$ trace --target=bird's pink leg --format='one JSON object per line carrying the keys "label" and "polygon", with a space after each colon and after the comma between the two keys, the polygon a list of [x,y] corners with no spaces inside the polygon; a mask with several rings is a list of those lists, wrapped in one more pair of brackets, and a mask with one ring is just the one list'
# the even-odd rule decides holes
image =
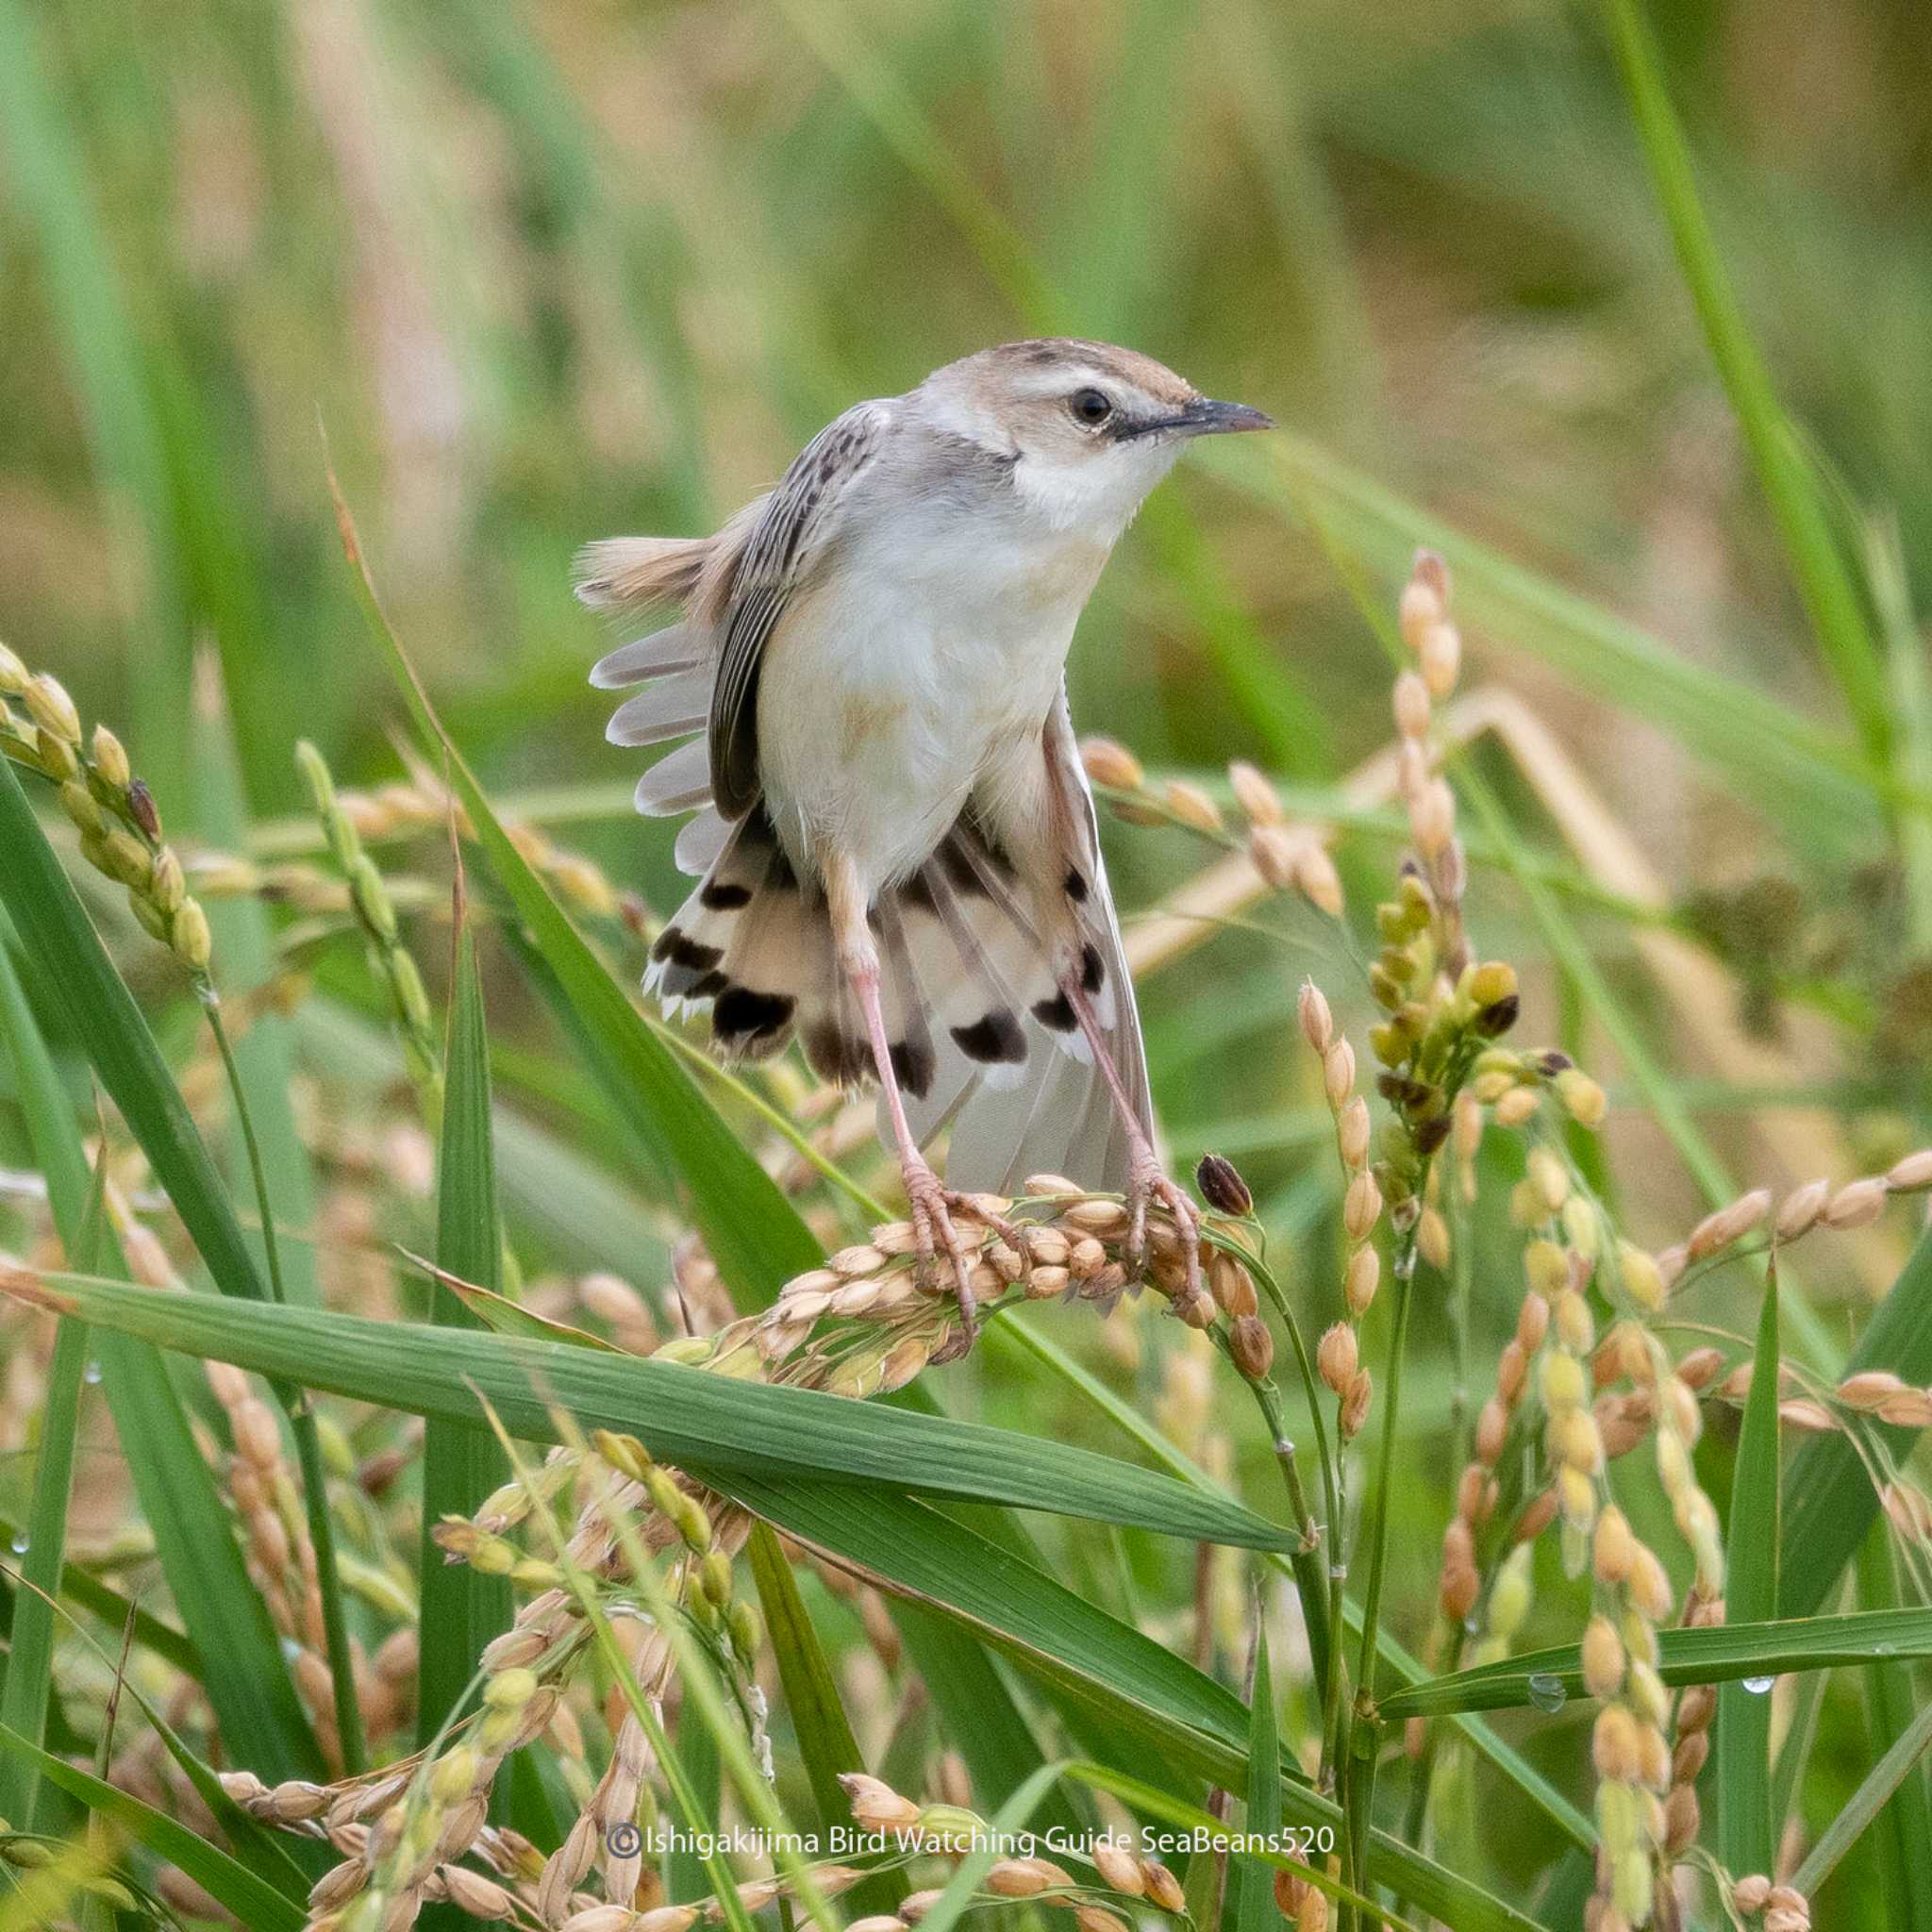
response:
{"label": "bird's pink leg", "polygon": [[1060,988],[1096,1060],[1128,1139],[1130,1166],[1127,1197],[1130,1221],[1125,1258],[1129,1275],[1139,1275],[1144,1257],[1146,1222],[1149,1201],[1158,1199],[1171,1215],[1185,1258],[1188,1297],[1191,1298],[1203,1291],[1200,1258],[1200,1215],[1194,1204],[1165,1172],[1121,1079],[1107,1039],[1077,971],[1061,976]]}
{"label": "bird's pink leg", "polygon": [[961,1326],[957,1344],[941,1350],[932,1359],[939,1362],[967,1352],[976,1338],[976,1303],[971,1281],[974,1258],[952,1219],[953,1209],[968,1204],[945,1189],[921,1151],[909,1126],[891,1058],[880,994],[879,962],[854,881],[845,868],[827,868],[827,890],[842,970],[864,1017],[874,1067],[885,1098],[910,1210],[922,1280],[929,1283],[936,1261],[936,1245],[943,1245],[951,1265]]}

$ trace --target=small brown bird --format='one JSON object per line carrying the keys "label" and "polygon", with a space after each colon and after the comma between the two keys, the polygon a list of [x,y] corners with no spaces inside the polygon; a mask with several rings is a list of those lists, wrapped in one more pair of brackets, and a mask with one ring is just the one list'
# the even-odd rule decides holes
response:
{"label": "small brown bird", "polygon": [[[1118,537],[1192,437],[1271,426],[1259,410],[1208,399],[1150,358],[1098,342],[1049,339],[993,347],[940,369],[904,396],[857,403],[812,440],[780,482],[708,538],[614,538],[583,553],[579,597],[600,611],[679,603],[684,621],[608,654],[591,674],[598,687],[646,686],[614,713],[608,737],[629,747],[691,737],[639,783],[638,808],[650,816],[697,812],[676,839],[677,863],[702,881],[657,941],[645,983],[670,1012],[709,1002],[714,1047],[726,1057],[766,1057],[796,1037],[823,1077],[880,1084],[882,1123],[903,1171],[924,1269],[946,1250],[969,1344],[974,1328],[970,1256],[951,1219],[966,1189],[1009,1192],[1020,1176],[1049,1170],[1126,1194],[1133,1213],[1127,1255],[1139,1265],[1150,1197],[1173,1213],[1198,1280],[1198,1217],[1158,1162],[1139,1024],[1065,695],[1063,668],[1076,621]],[[948,1189],[921,1149],[949,1123]]]}

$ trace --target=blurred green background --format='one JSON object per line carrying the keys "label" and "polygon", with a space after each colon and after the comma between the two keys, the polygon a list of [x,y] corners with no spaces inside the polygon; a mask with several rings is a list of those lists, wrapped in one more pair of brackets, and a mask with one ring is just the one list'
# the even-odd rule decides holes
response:
{"label": "blurred green background", "polygon": [[[1124,738],[1163,774],[1256,758],[1312,806],[1388,737],[1389,660],[1350,591],[1389,610],[1414,541],[1456,534],[1472,686],[1506,684],[1590,784],[1566,843],[1548,790],[1485,752],[1503,816],[1470,815],[1479,942],[1525,968],[1529,1032],[1586,1054],[1612,1084],[1620,1208],[1639,1239],[1673,1241],[1728,1183],[1881,1166],[1932,1127],[1932,719],[1918,608],[1932,576],[1932,46],[1907,0],[1697,0],[1648,8],[1720,258],[1789,418],[1777,446],[1815,482],[1857,618],[1822,646],[1680,268],[1599,10],[1533,1],[1391,7],[1164,0],[0,0],[0,636],[125,735],[177,832],[197,821],[187,697],[196,645],[219,650],[257,814],[296,813],[295,738],[316,739],[347,784],[396,776],[391,691],[357,616],[326,491],[324,429],[387,603],[458,740],[506,807],[549,797],[555,829],[665,909],[673,829],[628,817],[636,755],[609,750],[585,670],[611,640],[569,596],[571,555],[599,535],[704,530],[770,481],[827,417],[993,340],[1058,330],[1124,341],[1280,419],[1283,434],[1203,452],[1155,499],[1108,571],[1074,649],[1076,722]],[[1341,996],[1358,975],[1324,921],[1276,908],[1272,936],[1232,932],[1145,982],[1154,1077],[1178,1156],[1215,1146],[1241,1158],[1307,1291],[1333,1307],[1328,1125],[1287,1030],[1296,978],[1312,969]],[[1824,1307],[1799,1353],[1890,1280],[1906,1241],[1896,1226],[1857,1243],[1814,1243],[1792,1273]],[[1108,833],[1126,905],[1143,908],[1208,856],[1181,833]],[[547,1037],[508,975],[491,993],[505,1083],[522,1103],[564,1112],[527,1042]],[[1447,1323],[1435,1307],[1420,1322],[1416,1458],[1450,1409]],[[1443,1498],[1421,1488],[1391,1590],[1425,1604]],[[1371,822],[1340,852],[1360,930],[1397,846]],[[1737,1270],[1695,1313],[1743,1328],[1755,1285]],[[1479,1384],[1516,1297],[1477,1293]],[[1841,1745],[1809,1807],[1820,1824],[1863,1766]],[[1656,874],[1651,895],[1605,864],[1621,850]],[[1549,893],[1525,896],[1495,860],[1540,871]],[[331,990],[373,1007],[351,964]]]}

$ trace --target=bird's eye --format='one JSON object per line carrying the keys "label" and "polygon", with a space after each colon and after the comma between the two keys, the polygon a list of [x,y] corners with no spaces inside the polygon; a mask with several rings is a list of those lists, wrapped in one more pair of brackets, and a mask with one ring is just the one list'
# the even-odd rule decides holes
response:
{"label": "bird's eye", "polygon": [[1069,401],[1069,406],[1077,422],[1089,426],[1097,426],[1106,422],[1113,413],[1114,406],[1105,393],[1094,388],[1083,388],[1073,394]]}

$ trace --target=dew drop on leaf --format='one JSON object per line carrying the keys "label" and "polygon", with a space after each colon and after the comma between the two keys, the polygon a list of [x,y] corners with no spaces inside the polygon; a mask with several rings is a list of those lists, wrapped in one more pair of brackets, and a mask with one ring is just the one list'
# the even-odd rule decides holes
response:
{"label": "dew drop on leaf", "polygon": [[1527,1694],[1532,1705],[1541,1711],[1552,1713],[1561,1708],[1566,1702],[1567,1692],[1561,1678],[1552,1674],[1537,1673],[1531,1674],[1527,1683]]}

